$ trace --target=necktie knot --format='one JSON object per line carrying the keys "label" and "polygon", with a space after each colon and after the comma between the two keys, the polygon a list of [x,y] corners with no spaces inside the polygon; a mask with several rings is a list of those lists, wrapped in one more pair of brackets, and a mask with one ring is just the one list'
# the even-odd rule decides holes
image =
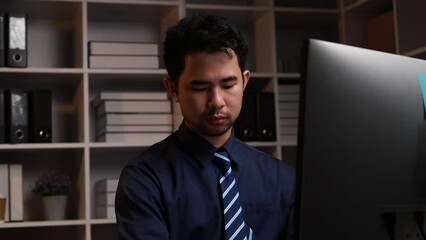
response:
{"label": "necktie knot", "polygon": [[228,171],[231,165],[231,163],[229,155],[226,151],[219,151],[215,153],[214,152],[214,157],[213,159],[215,162],[217,166],[218,166],[222,173]]}

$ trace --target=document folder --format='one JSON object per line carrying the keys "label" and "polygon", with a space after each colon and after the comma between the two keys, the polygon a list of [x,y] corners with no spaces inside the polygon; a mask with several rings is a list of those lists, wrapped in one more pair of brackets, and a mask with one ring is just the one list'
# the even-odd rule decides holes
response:
{"label": "document folder", "polygon": [[258,133],[260,141],[276,141],[276,128],[275,113],[275,109],[274,94],[270,92],[259,92],[257,96],[257,101]]}
{"label": "document folder", "polygon": [[30,142],[41,143],[45,143],[52,142],[52,92],[49,90],[33,90],[29,92],[29,136]]}
{"label": "document folder", "polygon": [[5,92],[6,124],[6,139],[8,143],[24,143],[28,142],[28,99],[27,92],[23,90],[15,89],[10,89]]}
{"label": "document folder", "polygon": [[239,117],[236,122],[234,129],[235,129],[235,136],[243,141],[257,141],[258,139],[257,121],[256,98],[256,93],[250,92],[246,92],[243,96],[243,103]]}
{"label": "document folder", "polygon": [[5,65],[5,22],[4,15],[0,13],[0,67],[4,67]]}
{"label": "document folder", "polygon": [[9,14],[6,19],[6,31],[7,35],[6,40],[6,66],[11,67],[27,67],[27,41],[26,16],[22,14]]}

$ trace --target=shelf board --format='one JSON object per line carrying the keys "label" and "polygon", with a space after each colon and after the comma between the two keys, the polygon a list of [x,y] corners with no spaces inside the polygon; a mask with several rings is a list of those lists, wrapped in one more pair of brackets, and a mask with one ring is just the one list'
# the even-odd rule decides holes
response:
{"label": "shelf board", "polygon": [[10,68],[4,67],[6,68],[0,68],[0,73],[40,73],[59,74],[80,74],[84,73],[84,69],[80,68],[35,68],[31,67],[25,68]]}
{"label": "shelf board", "polygon": [[277,76],[278,78],[283,79],[288,79],[292,80],[296,79],[300,79],[301,75],[300,73],[278,73]]}
{"label": "shelf board", "polygon": [[84,148],[85,144],[83,143],[24,143],[20,144],[0,144],[0,151],[7,151],[20,150],[51,149],[80,149]]}
{"label": "shelf board", "polygon": [[188,3],[186,6],[187,9],[202,10],[215,10],[236,11],[270,11],[274,9],[273,7],[259,6],[251,6],[245,5],[247,6],[239,5],[224,5],[206,4],[202,4]]}
{"label": "shelf board", "polygon": [[179,4],[179,1],[167,0],[87,0],[88,3],[102,3],[121,4],[128,4],[147,5],[170,5],[170,6]]}
{"label": "shelf board", "polygon": [[0,229],[3,228],[18,228],[39,227],[45,227],[64,226],[85,225],[87,221],[83,220],[62,220],[60,221],[34,221],[14,222],[9,222],[2,224],[0,224]]}
{"label": "shelf board", "polygon": [[91,225],[92,223],[92,225],[99,224],[115,224],[116,222],[116,220],[112,218],[113,219],[93,219],[89,221]]}
{"label": "shelf board", "polygon": [[245,142],[249,145],[255,147],[275,147],[279,145],[278,142],[274,141],[270,142],[271,141],[265,142],[259,141],[256,141],[252,142]]}
{"label": "shelf board", "polygon": [[167,73],[166,69],[89,69],[86,71],[90,74],[134,74],[155,75],[163,75],[167,74]]}
{"label": "shelf board", "polygon": [[280,13],[299,13],[303,14],[310,13],[332,14],[338,14],[339,12],[340,11],[336,8],[307,8],[289,7],[275,7],[274,10],[275,12]]}
{"label": "shelf board", "polygon": [[113,149],[120,148],[145,148],[150,146],[145,145],[141,145],[141,144],[136,142],[134,143],[123,143],[115,142],[117,143],[111,142],[93,142],[89,144],[90,149],[91,148],[104,149],[108,149],[115,148]]}
{"label": "shelf board", "polygon": [[419,57],[423,59],[425,59],[422,57],[426,56],[426,46],[424,46],[419,48],[403,53],[402,55],[410,57]]}

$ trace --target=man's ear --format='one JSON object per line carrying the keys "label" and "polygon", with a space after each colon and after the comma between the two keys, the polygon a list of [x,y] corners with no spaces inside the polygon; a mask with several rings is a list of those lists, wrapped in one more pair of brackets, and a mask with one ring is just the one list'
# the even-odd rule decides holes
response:
{"label": "man's ear", "polygon": [[170,76],[165,76],[163,79],[163,84],[169,94],[174,100],[175,102],[179,102],[178,92],[177,91],[177,87],[173,80],[172,80]]}
{"label": "man's ear", "polygon": [[245,70],[243,73],[243,79],[244,77],[243,82],[244,85],[243,88],[244,90],[247,85],[250,78],[250,72],[249,70]]}

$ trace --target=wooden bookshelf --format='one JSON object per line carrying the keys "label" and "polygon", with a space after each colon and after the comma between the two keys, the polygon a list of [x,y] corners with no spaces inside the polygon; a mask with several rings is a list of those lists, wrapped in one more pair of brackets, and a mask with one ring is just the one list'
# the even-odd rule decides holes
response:
{"label": "wooden bookshelf", "polygon": [[[0,239],[22,239],[30,237],[36,239],[55,239],[59,236],[66,240],[116,239],[115,228],[115,219],[96,219],[94,190],[96,182],[104,178],[118,178],[121,168],[147,147],[134,143],[106,143],[96,142],[95,115],[91,102],[99,91],[121,90],[164,91],[161,79],[167,73],[161,60],[159,69],[93,69],[88,67],[88,41],[132,41],[161,43],[167,29],[185,15],[200,11],[215,13],[227,17],[241,28],[250,45],[249,68],[253,74],[248,87],[249,91],[265,91],[275,93],[275,111],[279,114],[278,85],[288,82],[297,82],[299,78],[300,49],[302,40],[310,37],[339,42],[339,21],[340,11],[335,0],[193,0],[38,0],[13,0],[0,2],[0,7],[3,12],[25,13],[28,18],[28,68],[0,68],[0,88],[45,88],[53,91],[53,144],[0,144],[0,163],[22,163],[24,173],[24,221],[0,224]],[[70,197],[66,221],[43,221],[40,201],[31,191],[31,186],[38,175],[48,169],[62,170],[72,177],[75,188]],[[276,113],[277,141],[269,142],[250,142],[249,144],[292,164],[294,164],[296,144],[283,141],[280,134],[280,116]],[[403,49],[412,50],[407,44]]]}

